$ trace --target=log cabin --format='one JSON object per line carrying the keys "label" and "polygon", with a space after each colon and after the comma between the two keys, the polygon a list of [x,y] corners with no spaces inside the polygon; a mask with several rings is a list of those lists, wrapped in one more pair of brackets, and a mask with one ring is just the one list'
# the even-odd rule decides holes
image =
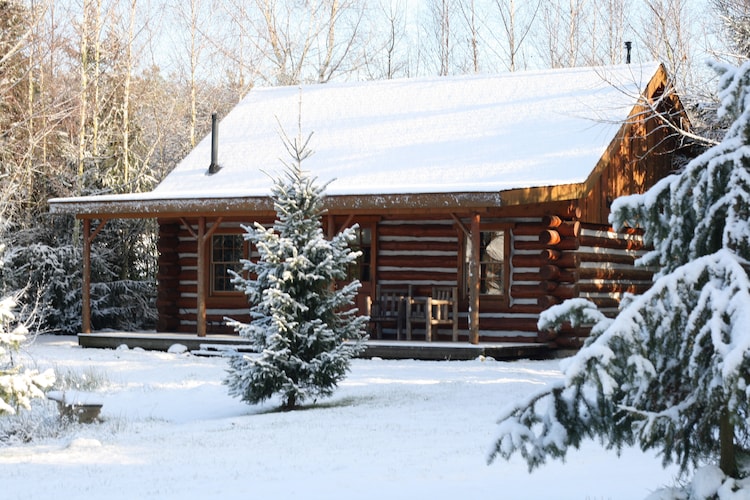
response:
{"label": "log cabin", "polygon": [[[644,191],[673,170],[681,138],[674,131],[689,124],[662,64],[647,63],[496,74],[254,89],[149,193],[50,199],[51,213],[73,214],[84,222],[84,290],[83,333],[90,332],[89,294],[90,244],[109,218],[156,218],[158,222],[158,332],[228,333],[225,317],[249,321],[246,297],[231,286],[228,269],[238,269],[240,259],[255,257],[243,238],[243,224],[272,224],[275,214],[268,193],[286,155],[283,136],[311,136],[309,144],[314,153],[302,164],[326,189],[325,231],[330,235],[356,223],[360,258],[349,274],[363,283],[356,304],[364,312],[380,287],[411,287],[414,293],[429,294],[433,286],[456,288],[458,336],[448,329],[436,331],[431,338],[467,342],[543,342],[556,347],[577,347],[586,335],[585,329],[568,329],[555,334],[537,331],[539,312],[570,297],[586,297],[613,315],[623,294],[648,289],[652,272],[633,265],[644,249],[639,231],[614,232],[607,221],[613,198]],[[395,328],[384,328],[383,335],[395,335]]]}

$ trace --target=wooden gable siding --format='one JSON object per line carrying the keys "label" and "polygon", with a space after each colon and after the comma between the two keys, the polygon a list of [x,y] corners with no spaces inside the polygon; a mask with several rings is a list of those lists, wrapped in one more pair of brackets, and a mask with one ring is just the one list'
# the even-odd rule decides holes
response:
{"label": "wooden gable siding", "polygon": [[[615,198],[626,195],[643,193],[651,187],[659,180],[673,172],[673,157],[682,150],[681,138],[662,117],[667,117],[681,127],[687,126],[680,102],[673,94],[654,105],[661,116],[654,114],[650,108],[643,106],[636,107],[627,123],[623,125],[587,182],[588,194],[580,203],[583,221],[599,224],[608,224],[611,203]],[[657,80],[651,84],[656,86],[649,89],[650,102],[654,102],[664,93],[664,83]]]}

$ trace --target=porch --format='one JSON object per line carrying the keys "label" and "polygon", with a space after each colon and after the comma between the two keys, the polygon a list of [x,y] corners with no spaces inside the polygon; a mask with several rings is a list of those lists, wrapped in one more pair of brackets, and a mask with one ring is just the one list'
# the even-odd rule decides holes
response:
{"label": "porch", "polygon": [[[542,343],[499,342],[472,344],[467,343],[383,340],[369,340],[366,345],[366,349],[359,357],[363,358],[408,359],[437,361],[448,360],[471,360],[483,357],[492,358],[496,360],[539,359],[559,357],[565,354],[558,349],[553,349]],[[184,345],[191,353],[209,355],[220,355],[223,350],[232,349],[249,351],[250,347],[247,341],[236,335],[227,335],[211,334],[201,337],[196,334],[141,332],[98,332],[78,334],[78,342],[81,347],[88,348],[114,349],[124,344],[131,348],[141,348],[147,350],[167,351],[174,344]]]}

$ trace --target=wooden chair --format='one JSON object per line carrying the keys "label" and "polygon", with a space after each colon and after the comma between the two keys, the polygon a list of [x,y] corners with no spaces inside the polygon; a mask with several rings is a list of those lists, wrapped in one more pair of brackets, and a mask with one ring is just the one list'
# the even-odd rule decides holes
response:
{"label": "wooden chair", "polygon": [[437,330],[440,325],[452,325],[452,341],[458,341],[458,298],[457,287],[432,287],[432,294],[427,297],[418,297],[413,295],[413,287],[409,287],[409,293],[406,303],[406,339],[411,341],[413,324],[424,324],[426,341],[432,341],[433,327]]}
{"label": "wooden chair", "polygon": [[395,327],[397,340],[401,339],[402,334],[405,321],[405,308],[404,304],[408,293],[408,289],[401,287],[388,287],[377,285],[374,299],[368,297],[368,313],[371,322],[375,324],[376,334],[376,339],[381,339],[383,332],[383,323],[389,324]]}

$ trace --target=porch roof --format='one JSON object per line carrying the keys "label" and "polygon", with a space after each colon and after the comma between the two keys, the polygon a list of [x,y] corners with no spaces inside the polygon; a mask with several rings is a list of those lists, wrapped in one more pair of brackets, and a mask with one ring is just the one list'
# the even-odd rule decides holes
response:
{"label": "porch roof", "polygon": [[329,209],[365,210],[371,207],[406,206],[421,208],[492,206],[519,203],[543,190],[548,198],[577,197],[651,80],[663,69],[658,63],[481,75],[253,89],[221,122],[219,136],[218,173],[208,175],[211,158],[211,135],[207,135],[152,192],[50,199],[52,213],[101,214],[137,217],[206,212],[273,211],[268,195],[287,155],[281,133],[294,137],[313,134],[309,144],[314,153],[302,165],[327,187]]}

